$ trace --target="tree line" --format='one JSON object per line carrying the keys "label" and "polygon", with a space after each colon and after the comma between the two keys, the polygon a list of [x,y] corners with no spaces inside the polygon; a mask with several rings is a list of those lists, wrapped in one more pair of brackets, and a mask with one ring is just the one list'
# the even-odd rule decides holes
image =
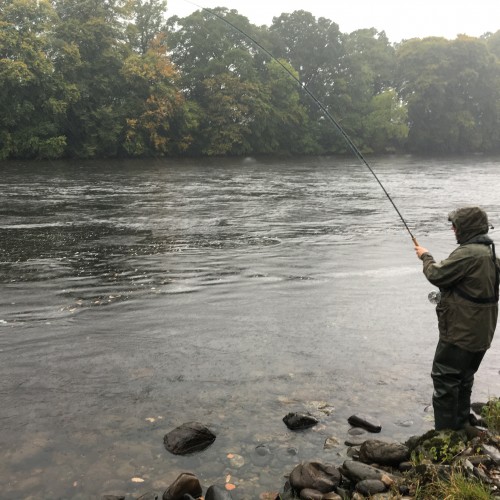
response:
{"label": "tree line", "polygon": [[0,0],[0,159],[28,159],[285,154],[342,154],[349,148],[310,94],[338,121],[362,153],[418,153],[423,154],[500,153],[500,30],[477,38],[462,35],[453,40],[435,37],[391,43],[384,32],[369,28],[343,34],[335,22],[302,10],[276,16],[270,26],[256,26],[235,10],[224,8],[197,11],[186,17],[167,17],[167,0]]}

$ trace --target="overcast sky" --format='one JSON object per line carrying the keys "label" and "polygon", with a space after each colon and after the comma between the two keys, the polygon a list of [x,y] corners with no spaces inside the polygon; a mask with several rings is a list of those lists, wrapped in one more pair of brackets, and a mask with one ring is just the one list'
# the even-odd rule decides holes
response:
{"label": "overcast sky", "polygon": [[[385,31],[390,41],[395,42],[414,37],[442,36],[453,40],[458,33],[477,37],[489,31],[494,32],[500,29],[500,0],[340,0],[198,0],[196,4],[206,8],[221,6],[236,10],[255,24],[271,25],[273,17],[278,16],[283,12],[290,13],[296,10],[304,10],[311,13],[316,17],[325,17],[338,24],[342,33],[349,33],[357,29],[374,27],[379,31]],[[186,0],[168,0],[167,16],[177,15],[184,17],[199,8]]]}

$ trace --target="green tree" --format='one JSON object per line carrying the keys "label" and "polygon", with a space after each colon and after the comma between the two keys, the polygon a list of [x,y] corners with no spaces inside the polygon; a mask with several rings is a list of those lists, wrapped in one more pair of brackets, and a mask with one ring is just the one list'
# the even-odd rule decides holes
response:
{"label": "green tree", "polygon": [[130,13],[127,0],[108,0],[104,3],[100,0],[53,0],[60,19],[55,29],[55,34],[58,39],[73,49],[71,56],[73,60],[71,65],[65,56],[56,61],[56,69],[65,80],[77,88],[78,98],[68,106],[65,123],[65,128],[68,140],[68,155],[80,157],[99,157],[114,156],[119,153],[126,112],[123,97],[127,90],[121,73],[124,62],[132,51],[126,42],[126,21]]}
{"label": "green tree", "polygon": [[53,60],[55,50],[54,41],[50,34],[50,30],[55,18],[55,14],[49,2],[45,0],[35,2],[28,0],[2,0],[0,6],[0,160],[11,157],[28,158],[56,158],[62,155],[65,149],[66,139],[61,130],[63,120],[67,107],[76,97],[75,88],[65,83],[55,71]]}
{"label": "green tree", "polygon": [[398,77],[401,96],[408,103],[409,132],[408,147],[411,152],[444,153],[453,153],[483,151],[490,151],[498,147],[499,87],[499,64],[488,51],[484,41],[462,36],[453,41],[449,41],[442,38],[429,38],[422,40],[411,40],[398,47]]}
{"label": "green tree", "polygon": [[251,134],[254,151],[261,153],[300,154],[320,152],[317,142],[312,134],[307,109],[303,104],[301,92],[297,82],[298,74],[287,62],[282,60],[278,62],[273,60],[266,65],[266,71],[262,75],[262,82],[258,103],[254,107],[254,117],[251,129]]}
{"label": "green tree", "polygon": [[487,47],[490,52],[491,53],[495,55],[498,60],[500,60],[500,30],[499,30],[495,32],[495,33],[484,36],[485,42],[486,40]]}
{"label": "green tree", "polygon": [[164,16],[166,12],[167,0],[133,0],[132,13],[133,20],[127,27],[127,35],[131,46],[137,51],[142,54],[146,54],[152,41],[166,28],[166,20]]}
{"label": "green tree", "polygon": [[394,89],[388,89],[372,97],[366,116],[362,120],[362,125],[365,149],[367,152],[382,153],[392,153],[404,150],[408,134],[407,111],[406,106],[402,103]]}
{"label": "green tree", "polygon": [[[309,12],[299,10],[290,14],[284,13],[274,19],[269,29],[269,37],[271,44],[271,51],[274,55],[287,61],[298,73],[298,78],[324,107],[338,120],[344,119],[350,100],[344,63],[346,54],[342,35],[337,24],[323,17],[317,19]],[[306,93],[301,93],[301,100],[308,109],[309,119],[309,128],[312,137],[316,137],[315,151],[336,152],[345,150],[345,142],[334,130],[317,105]]]}
{"label": "green tree", "polygon": [[[382,128],[388,139],[393,134],[388,131],[394,129],[388,116],[391,111],[400,111],[400,106],[395,104],[392,100],[392,90],[394,86],[394,78],[395,56],[394,49],[384,32],[379,32],[374,28],[358,30],[344,36],[345,56],[343,63],[346,82],[346,105],[342,121],[344,127],[359,148],[366,151],[375,150],[379,151],[384,149],[380,143]],[[391,140],[386,146],[392,150],[396,142]],[[378,125],[374,122],[376,117],[382,120]],[[379,133],[374,130],[377,126],[381,127]]]}
{"label": "green tree", "polygon": [[[167,42],[170,56],[182,75],[182,86],[187,95],[196,100],[199,93],[203,93],[205,85],[204,80],[208,78],[213,78],[222,73],[229,73],[247,81],[256,81],[257,73],[254,63],[255,48],[249,39],[219,18],[205,11],[198,11],[184,18],[173,16],[167,21]],[[246,17],[239,15],[237,11],[224,8],[218,8],[213,11],[250,35],[255,33],[255,28],[251,25]]]}

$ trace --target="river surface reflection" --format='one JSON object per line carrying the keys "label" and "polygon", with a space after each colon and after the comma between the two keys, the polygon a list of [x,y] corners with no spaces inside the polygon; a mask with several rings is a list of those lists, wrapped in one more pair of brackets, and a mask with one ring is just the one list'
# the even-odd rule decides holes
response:
{"label": "river surface reflection", "polygon": [[[1,164],[0,231],[0,392],[1,498],[86,499],[119,492],[134,498],[149,490],[163,491],[183,470],[195,471],[204,487],[225,482],[229,474],[236,487],[234,498],[258,499],[260,492],[278,490],[297,461],[314,459],[339,464],[344,460],[348,416],[366,412],[382,422],[382,436],[405,439],[432,427],[430,366],[437,337],[435,313],[426,296],[433,288],[425,281],[410,238],[395,211],[367,169],[353,160],[326,158],[279,160],[161,161]],[[440,260],[456,246],[445,216],[450,210],[464,204],[479,204],[488,212],[494,225],[500,226],[500,159],[482,157],[432,160],[407,157],[382,157],[369,160],[416,236]],[[184,457],[170,455],[163,447],[163,435],[182,423],[195,420],[206,424],[218,437],[207,451]],[[475,381],[474,398],[481,401],[500,393],[498,338],[487,354]],[[281,420],[289,411],[312,411],[322,422],[311,431],[292,433]],[[334,435],[339,446],[324,450],[324,441]],[[237,465],[226,457],[230,453],[242,456]],[[266,455],[255,452],[262,445]]]}

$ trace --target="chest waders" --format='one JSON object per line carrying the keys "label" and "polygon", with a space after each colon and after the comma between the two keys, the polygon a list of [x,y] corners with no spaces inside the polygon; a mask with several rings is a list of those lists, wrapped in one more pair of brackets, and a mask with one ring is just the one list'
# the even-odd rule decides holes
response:
{"label": "chest waders", "polygon": [[[449,429],[458,430],[469,424],[470,405],[474,376],[480,365],[486,351],[470,352],[450,343],[439,340],[436,350],[431,373],[434,386],[433,401],[435,424],[435,430]],[[499,277],[500,273],[497,264],[494,244],[492,244],[492,256],[496,273],[494,289],[494,296],[482,298],[472,297],[457,287],[453,287],[453,291],[463,298],[477,304],[488,304],[499,303]]]}

